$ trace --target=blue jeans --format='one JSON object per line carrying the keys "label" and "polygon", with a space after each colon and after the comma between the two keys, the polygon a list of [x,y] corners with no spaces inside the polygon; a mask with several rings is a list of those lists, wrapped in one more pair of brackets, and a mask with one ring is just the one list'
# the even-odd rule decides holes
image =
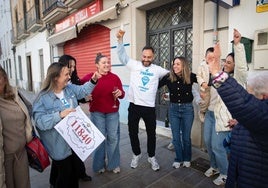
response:
{"label": "blue jeans", "polygon": [[169,108],[169,117],[173,140],[172,138],[172,143],[173,143],[176,155],[175,162],[191,161],[192,152],[191,137],[191,132],[194,116],[194,111],[192,103],[179,104],[177,103],[170,103]]}
{"label": "blue jeans", "polygon": [[207,111],[205,115],[204,126],[204,140],[208,153],[210,160],[210,166],[214,168],[219,170],[221,174],[226,175],[227,175],[228,163],[228,161],[226,151],[223,145],[223,141],[227,135],[228,135],[229,131],[223,132],[216,132],[215,126],[215,119],[214,112],[212,111]]}
{"label": "blue jeans", "polygon": [[[93,172],[97,172],[103,168],[107,167],[105,168],[108,170],[112,170],[120,166],[120,153],[119,149],[120,133],[119,113],[117,112],[113,113],[109,113],[91,112],[90,115],[91,120],[105,137],[105,141],[95,150],[93,157]],[[105,161],[106,155],[107,157],[107,166],[106,166]]]}

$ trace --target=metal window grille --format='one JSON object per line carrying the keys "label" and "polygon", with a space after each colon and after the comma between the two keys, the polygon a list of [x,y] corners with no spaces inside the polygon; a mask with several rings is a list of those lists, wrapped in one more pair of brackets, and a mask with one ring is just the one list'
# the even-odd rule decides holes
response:
{"label": "metal window grille", "polygon": [[[172,3],[146,11],[147,27],[147,45],[152,46],[155,50],[155,64],[159,65],[167,69],[171,69],[171,63],[174,57],[179,56],[183,56],[187,58],[190,63],[190,68],[192,61],[192,40],[193,36],[192,31],[193,4],[193,0],[179,0]],[[161,94],[167,92],[167,88],[163,87],[159,92],[157,96],[156,107],[157,115],[157,119],[162,120],[166,119],[167,103],[163,98]]]}

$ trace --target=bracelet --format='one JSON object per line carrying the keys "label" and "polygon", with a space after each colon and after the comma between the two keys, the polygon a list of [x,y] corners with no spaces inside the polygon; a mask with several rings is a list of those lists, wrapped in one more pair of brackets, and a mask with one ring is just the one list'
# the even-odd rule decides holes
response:
{"label": "bracelet", "polygon": [[96,81],[94,81],[91,77],[91,80],[90,80],[92,84],[95,84],[93,85],[97,84],[98,80]]}
{"label": "bracelet", "polygon": [[216,72],[215,76],[212,76],[212,80],[218,79],[223,73],[223,71],[221,71],[217,73]]}
{"label": "bracelet", "polygon": [[212,79],[212,83],[215,88],[219,88],[226,80],[229,76],[227,73],[222,71],[222,72],[217,73],[216,76],[215,75]]}

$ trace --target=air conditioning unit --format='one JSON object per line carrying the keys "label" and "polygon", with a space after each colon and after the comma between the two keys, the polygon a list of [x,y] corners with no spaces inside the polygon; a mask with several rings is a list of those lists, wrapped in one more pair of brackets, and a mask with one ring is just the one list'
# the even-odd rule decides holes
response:
{"label": "air conditioning unit", "polygon": [[264,29],[255,31],[254,44],[254,69],[268,69],[268,28]]}

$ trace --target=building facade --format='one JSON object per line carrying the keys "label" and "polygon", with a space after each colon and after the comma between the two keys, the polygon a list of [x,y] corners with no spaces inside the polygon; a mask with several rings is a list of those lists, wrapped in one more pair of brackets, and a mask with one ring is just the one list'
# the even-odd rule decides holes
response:
{"label": "building facade", "polygon": [[[117,46],[116,33],[122,24],[125,31],[124,44],[128,54],[134,59],[140,59],[142,46],[149,45],[154,47],[156,51],[155,63],[169,70],[171,61],[176,56],[185,56],[190,60],[193,73],[197,71],[197,67],[204,57],[205,50],[219,40],[222,48],[222,60],[232,49],[232,38],[233,28],[237,28],[245,38],[249,48],[247,52],[249,59],[248,67],[250,72],[255,73],[264,69],[268,69],[268,63],[262,60],[268,59],[267,31],[268,25],[268,13],[266,9],[258,6],[255,1],[240,0],[222,0],[218,1],[208,0],[87,0],[10,0],[12,21],[11,47],[7,48],[11,57],[10,63],[6,63],[6,58],[1,54],[1,65],[9,66],[8,70],[13,83],[22,88],[37,93],[40,89],[46,73],[47,67],[53,62],[57,61],[62,54],[70,54],[76,58],[79,77],[83,77],[86,73],[95,71],[94,59],[98,52],[102,52],[110,58],[112,65],[112,71],[119,75],[127,92],[129,81],[129,73],[125,66],[121,65],[117,57],[116,50]],[[167,112],[167,103],[161,97],[162,93],[166,92],[165,88],[158,91],[156,104],[158,124],[162,129],[170,134],[169,128],[165,128],[164,122]],[[202,147],[202,125],[196,117],[192,132],[192,141],[194,145]],[[126,123],[128,102],[124,98],[121,102],[120,113],[121,121]],[[3,48],[2,36],[1,40],[2,52]]]}
{"label": "building facade", "polygon": [[[0,58],[1,66],[6,70],[7,70],[9,77],[14,81],[15,76],[15,72],[13,71],[14,59],[14,55],[15,49],[11,43],[12,31],[11,16],[10,1],[8,0],[4,0],[0,2],[0,25],[2,26],[0,32]],[[11,84],[15,85],[17,83],[15,82],[11,82]]]}

